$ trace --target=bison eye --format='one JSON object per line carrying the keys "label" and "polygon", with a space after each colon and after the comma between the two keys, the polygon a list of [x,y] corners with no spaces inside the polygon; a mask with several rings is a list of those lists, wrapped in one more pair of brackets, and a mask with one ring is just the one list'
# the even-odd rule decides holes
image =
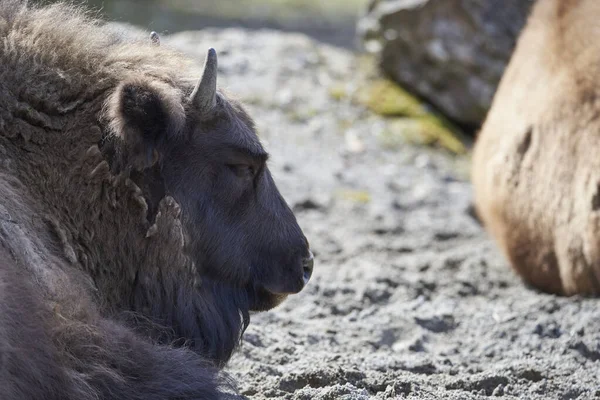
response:
{"label": "bison eye", "polygon": [[238,178],[253,179],[254,177],[256,172],[254,167],[250,165],[244,164],[228,164],[227,166]]}

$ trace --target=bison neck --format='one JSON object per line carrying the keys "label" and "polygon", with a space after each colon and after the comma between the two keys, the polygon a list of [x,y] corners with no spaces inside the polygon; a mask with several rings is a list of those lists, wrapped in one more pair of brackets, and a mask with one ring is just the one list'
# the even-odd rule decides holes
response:
{"label": "bison neck", "polygon": [[[187,339],[200,351],[219,361],[227,359],[236,343],[243,323],[239,311],[247,310],[245,294],[212,282],[199,282],[192,262],[184,255],[182,228],[174,202],[165,200],[158,206],[162,211],[161,217],[150,223],[147,217],[148,206],[143,193],[125,174],[114,175],[97,145],[102,142],[104,128],[99,121],[105,101],[123,80],[145,76],[174,86],[181,76],[201,76],[194,62],[162,47],[130,39],[116,30],[90,23],[83,16],[75,17],[67,24],[56,23],[65,17],[63,7],[41,12],[13,12],[3,6],[0,10],[0,31],[3,41],[0,51],[0,204],[0,242],[23,268],[29,268],[46,299],[65,305],[89,298],[103,315],[112,316],[131,311],[174,331],[172,335],[160,336],[161,340]],[[153,223],[157,226],[147,235]],[[71,317],[81,319],[74,311]]]}
{"label": "bison neck", "polygon": [[[117,317],[129,316],[128,322],[158,341],[188,345],[220,364],[227,361],[238,343],[247,315],[248,301],[246,292],[207,280],[199,280],[195,264],[185,255],[183,230],[178,203],[166,196],[159,204],[154,218],[149,218],[146,196],[125,172],[114,175],[97,144],[102,138],[102,130],[92,117],[83,125],[84,117],[79,122],[68,129],[47,133],[46,140],[27,140],[22,135],[0,136],[1,161],[8,167],[0,178],[0,182],[11,187],[15,201],[11,204],[5,199],[0,202],[11,215],[20,215],[24,203],[31,210],[24,214],[36,215],[32,222],[24,218],[16,222],[29,233],[21,236],[37,236],[35,255],[57,259],[57,267],[62,275],[75,271],[83,276],[87,286],[80,284],[78,288],[95,301],[100,312],[106,316]],[[60,285],[52,287],[49,271],[37,271],[50,296],[59,300],[55,293],[62,291]],[[23,256],[21,262],[35,268],[36,259]],[[140,323],[148,319],[153,327]],[[35,136],[38,128],[31,128]],[[21,255],[32,254],[21,250]]]}

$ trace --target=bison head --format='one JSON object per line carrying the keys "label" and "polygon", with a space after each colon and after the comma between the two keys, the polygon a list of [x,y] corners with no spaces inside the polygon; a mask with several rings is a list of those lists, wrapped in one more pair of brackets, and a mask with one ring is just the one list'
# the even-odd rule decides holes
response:
{"label": "bison head", "polygon": [[[228,358],[232,346],[222,343],[233,340],[229,332],[239,328],[236,321],[249,310],[262,311],[276,306],[288,295],[301,291],[310,279],[313,268],[313,258],[307,241],[292,212],[277,189],[267,165],[268,155],[258,139],[252,120],[240,105],[216,90],[217,58],[215,50],[209,49],[202,77],[196,85],[176,88],[166,83],[138,79],[123,82],[113,94],[110,104],[113,122],[119,125],[112,128],[124,145],[120,151],[127,164],[134,166],[133,180],[143,189],[148,206],[149,224],[155,218],[160,202],[166,197],[173,198],[181,210],[180,219],[185,240],[184,251],[192,262],[200,283],[193,294],[185,295],[200,297],[196,306],[182,306],[176,312],[160,310],[151,313],[162,321],[172,313],[170,323],[185,340],[197,341],[196,345],[213,357],[222,360]],[[176,302],[194,304],[187,299],[169,299]]]}

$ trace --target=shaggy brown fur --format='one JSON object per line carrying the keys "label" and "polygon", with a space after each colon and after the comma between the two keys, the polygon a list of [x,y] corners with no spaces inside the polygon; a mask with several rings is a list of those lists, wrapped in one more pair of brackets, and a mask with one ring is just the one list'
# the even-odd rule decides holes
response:
{"label": "shaggy brown fur", "polygon": [[503,78],[486,121],[475,145],[472,174],[477,209],[486,226],[507,256],[515,270],[529,283],[545,291],[567,295],[577,294],[600,294],[600,160],[595,152],[600,149],[600,44],[598,40],[600,13],[600,2],[593,0],[539,0],[534,8]]}
{"label": "shaggy brown fur", "polygon": [[144,37],[136,41],[65,4],[38,8],[17,0],[0,0],[0,390],[2,399],[214,399],[230,384],[217,370],[228,360],[248,322],[249,310],[267,310],[302,288],[313,270],[307,241],[271,179],[252,121],[240,106],[219,92],[211,115],[200,115],[188,98],[202,72],[191,60]]}

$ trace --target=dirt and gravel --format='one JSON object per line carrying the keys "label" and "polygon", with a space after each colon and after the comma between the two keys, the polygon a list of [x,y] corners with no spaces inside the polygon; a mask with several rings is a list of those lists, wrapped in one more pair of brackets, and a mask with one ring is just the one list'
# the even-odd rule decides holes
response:
{"label": "dirt and gravel", "polygon": [[238,382],[240,391],[247,399],[481,399],[489,397],[508,399],[600,399],[600,310],[597,299],[559,298],[529,289],[515,276],[471,213],[471,187],[465,174],[467,159],[456,159],[443,152],[400,142],[391,148],[380,141],[390,123],[348,99],[330,94],[332,85],[354,85],[359,74],[357,57],[348,51],[319,44],[303,36],[269,31],[224,30],[180,33],[162,40],[202,59],[208,46],[219,50],[220,84],[246,103],[257,122],[262,139],[272,155],[270,165],[280,189],[294,209],[316,255],[315,275],[306,290],[270,312],[254,315],[239,350],[227,370]]}

